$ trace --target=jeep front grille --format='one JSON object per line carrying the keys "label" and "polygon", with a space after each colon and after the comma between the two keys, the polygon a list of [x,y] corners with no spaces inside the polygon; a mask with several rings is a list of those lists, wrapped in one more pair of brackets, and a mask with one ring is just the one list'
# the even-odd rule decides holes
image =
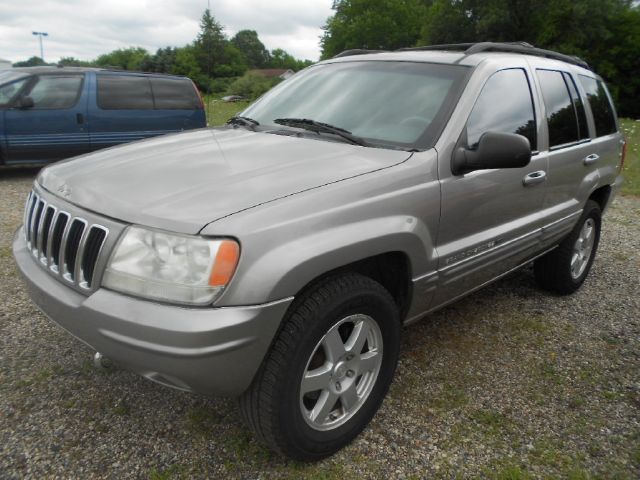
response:
{"label": "jeep front grille", "polygon": [[42,267],[47,268],[65,281],[86,290],[90,290],[94,281],[95,268],[100,256],[101,251],[109,232],[108,228],[98,224],[91,224],[83,218],[71,215],[45,200],[33,191],[28,196],[24,217],[24,230],[28,249]]}

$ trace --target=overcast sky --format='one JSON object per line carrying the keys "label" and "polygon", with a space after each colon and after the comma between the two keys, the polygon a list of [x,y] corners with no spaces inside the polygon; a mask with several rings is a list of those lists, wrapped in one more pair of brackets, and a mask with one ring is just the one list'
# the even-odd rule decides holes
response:
{"label": "overcast sky", "polygon": [[[206,0],[0,0],[0,58],[16,61],[40,55],[37,37],[32,35],[32,31],[43,31],[50,35],[44,39],[44,58],[49,62],[70,56],[85,60],[93,59],[116,48],[140,46],[153,52],[160,47],[185,45],[194,39],[199,29],[199,20],[207,4]],[[302,59],[318,60],[320,54],[319,39],[322,32],[321,28],[331,13],[332,0],[210,0],[212,13],[223,26],[228,37],[243,29],[255,30],[268,49],[283,48],[296,57]]]}

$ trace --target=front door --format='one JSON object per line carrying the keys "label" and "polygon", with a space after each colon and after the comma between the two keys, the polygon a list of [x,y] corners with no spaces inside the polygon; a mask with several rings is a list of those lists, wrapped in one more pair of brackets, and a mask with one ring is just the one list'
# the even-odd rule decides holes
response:
{"label": "front door", "polygon": [[71,157],[89,151],[90,147],[87,119],[87,96],[85,92],[84,74],[61,73],[36,76],[21,94],[20,99],[32,99],[33,105],[27,108],[15,106],[5,111],[5,121],[7,152],[7,163],[13,164],[28,163],[44,163]]}
{"label": "front door", "polygon": [[464,147],[473,149],[485,132],[517,133],[528,138],[534,152],[530,164],[521,168],[478,170],[462,175],[452,175],[448,158],[439,159],[442,201],[440,226],[437,243],[439,280],[432,307],[436,307],[472,290],[515,267],[538,250],[542,209],[546,185],[547,157],[537,152],[537,133],[535,111],[528,68],[510,68],[496,72],[487,79],[469,116],[461,137]]}

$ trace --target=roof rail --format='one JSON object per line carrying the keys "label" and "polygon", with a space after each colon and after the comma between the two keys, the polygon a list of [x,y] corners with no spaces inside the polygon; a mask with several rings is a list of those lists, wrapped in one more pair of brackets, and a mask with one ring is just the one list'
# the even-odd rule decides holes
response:
{"label": "roof rail", "polygon": [[338,58],[346,56],[361,55],[366,54],[387,52],[389,50],[384,50],[362,49],[350,49],[348,50],[342,51],[342,52],[332,57],[333,58]]}
{"label": "roof rail", "polygon": [[480,42],[478,43],[471,43],[449,44],[437,45],[399,49],[399,51],[416,51],[445,50],[460,51],[464,52],[465,56],[488,51],[518,53],[537,56],[559,60],[588,69],[591,69],[587,62],[576,56],[571,56],[548,50],[537,48],[526,42]]}

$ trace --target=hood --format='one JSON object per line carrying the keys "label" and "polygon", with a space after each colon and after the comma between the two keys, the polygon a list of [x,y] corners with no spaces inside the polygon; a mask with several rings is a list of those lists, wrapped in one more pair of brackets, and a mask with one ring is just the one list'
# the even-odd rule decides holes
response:
{"label": "hood", "polygon": [[401,163],[410,156],[409,152],[369,148],[343,143],[249,131],[244,129],[203,129],[138,142],[101,151],[52,165],[41,172],[38,181],[42,187],[76,205],[106,216],[127,222],[184,233],[197,233],[208,223],[243,210],[313,188]]}

